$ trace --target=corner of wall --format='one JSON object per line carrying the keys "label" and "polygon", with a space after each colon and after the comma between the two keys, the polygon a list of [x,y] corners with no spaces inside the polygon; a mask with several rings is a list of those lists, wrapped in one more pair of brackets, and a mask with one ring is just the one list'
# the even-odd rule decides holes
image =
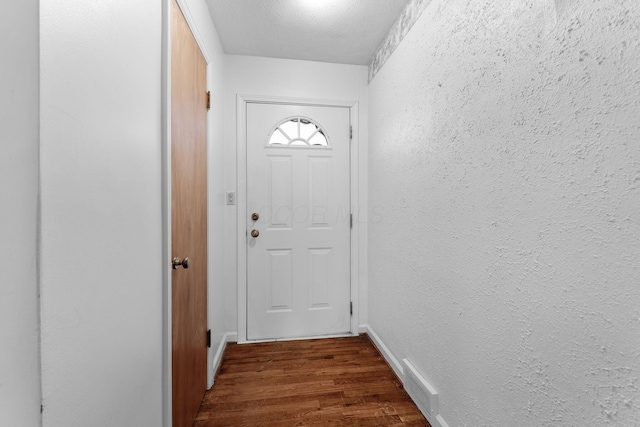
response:
{"label": "corner of wall", "polygon": [[359,329],[362,333],[366,333],[398,377],[402,383],[409,396],[421,412],[433,427],[449,427],[439,412],[439,398],[438,393],[431,384],[428,383],[424,377],[408,359],[403,359],[403,363],[407,367],[406,371],[403,366],[394,355],[394,353],[382,340],[369,324],[362,324]]}
{"label": "corner of wall", "polygon": [[394,371],[400,380],[404,383],[404,369],[402,365],[373,329],[368,324],[362,326],[375,345]]}
{"label": "corner of wall", "polygon": [[[400,380],[407,391],[409,396],[414,402],[425,417],[433,427],[449,427],[439,412],[438,394],[432,386],[428,384],[424,377],[407,359],[403,359],[408,369],[413,371],[413,373],[406,372],[403,366],[396,358],[393,353],[372,328],[367,324],[360,324],[358,329],[360,333],[367,334],[375,346]],[[216,375],[221,364],[227,344],[237,342],[238,336],[237,332],[226,332],[218,344],[215,353],[213,367],[213,371]],[[424,405],[420,404],[419,397],[409,391],[407,381],[415,381],[413,378],[418,380],[428,392],[431,399],[430,410],[426,410]],[[212,378],[208,383],[208,388],[211,388],[214,384],[216,378]],[[407,378],[411,375],[412,379]]]}
{"label": "corner of wall", "polygon": [[384,65],[387,60],[402,41],[413,25],[432,0],[410,0],[401,14],[390,29],[387,35],[374,54],[368,67],[368,82],[370,82]]}
{"label": "corner of wall", "polygon": [[221,364],[227,344],[231,342],[237,342],[237,336],[238,336],[236,332],[228,332],[223,335],[216,349],[215,354],[213,357],[212,370],[212,375],[208,379],[208,388],[210,388],[214,385],[215,379]]}

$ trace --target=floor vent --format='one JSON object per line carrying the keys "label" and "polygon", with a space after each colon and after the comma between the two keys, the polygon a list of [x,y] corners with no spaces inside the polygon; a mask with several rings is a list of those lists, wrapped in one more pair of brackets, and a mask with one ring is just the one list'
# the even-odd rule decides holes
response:
{"label": "floor vent", "polygon": [[404,388],[420,410],[430,423],[435,426],[441,424],[437,418],[439,412],[438,395],[434,388],[430,385],[411,363],[408,359],[402,359],[405,366],[404,384]]}

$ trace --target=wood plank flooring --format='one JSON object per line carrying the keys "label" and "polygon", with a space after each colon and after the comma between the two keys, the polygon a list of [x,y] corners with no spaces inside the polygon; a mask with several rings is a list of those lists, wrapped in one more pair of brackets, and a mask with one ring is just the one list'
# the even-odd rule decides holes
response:
{"label": "wood plank flooring", "polygon": [[355,337],[248,344],[231,344],[227,346],[214,386],[204,397],[193,427],[246,426],[256,427],[313,426],[430,426],[406,393],[401,383],[366,335]]}

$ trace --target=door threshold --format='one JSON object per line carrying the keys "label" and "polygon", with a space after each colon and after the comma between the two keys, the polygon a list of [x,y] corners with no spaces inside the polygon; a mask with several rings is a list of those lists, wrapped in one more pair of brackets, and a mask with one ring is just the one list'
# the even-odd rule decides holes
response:
{"label": "door threshold", "polygon": [[345,333],[322,335],[303,337],[293,337],[277,338],[267,339],[251,340],[247,340],[242,342],[238,342],[238,344],[247,344],[256,343],[273,342],[290,341],[311,340],[350,337],[359,336],[358,333],[345,332]]}

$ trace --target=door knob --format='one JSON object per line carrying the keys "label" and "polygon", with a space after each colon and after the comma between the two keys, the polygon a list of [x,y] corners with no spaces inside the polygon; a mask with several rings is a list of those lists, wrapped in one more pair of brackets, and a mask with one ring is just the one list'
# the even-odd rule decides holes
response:
{"label": "door knob", "polygon": [[253,221],[257,221],[259,218],[259,214],[257,213],[252,213],[251,218]]}
{"label": "door knob", "polygon": [[190,263],[190,259],[191,258],[187,257],[182,260],[178,257],[174,257],[172,261],[172,269],[176,269],[181,266],[185,269],[189,268]]}
{"label": "door knob", "polygon": [[254,229],[254,230],[250,231],[252,232],[250,233],[253,238],[257,238],[259,235],[260,234],[259,231]]}

